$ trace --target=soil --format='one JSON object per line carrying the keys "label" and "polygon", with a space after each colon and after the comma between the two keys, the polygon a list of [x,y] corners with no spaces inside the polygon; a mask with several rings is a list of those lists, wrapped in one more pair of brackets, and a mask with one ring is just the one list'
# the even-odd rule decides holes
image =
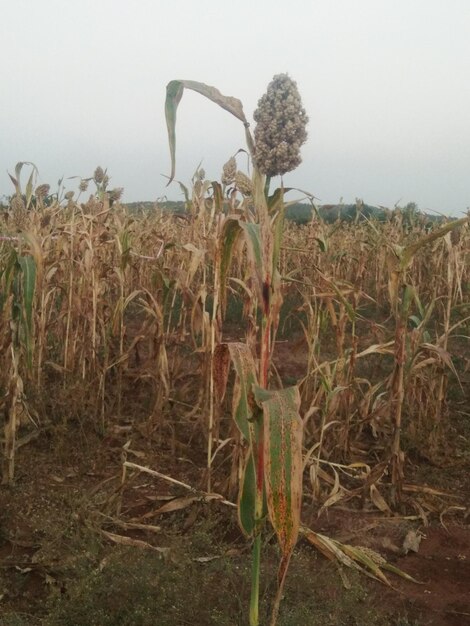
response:
{"label": "soil", "polygon": [[[217,519],[218,523],[209,529],[209,540],[218,554],[230,555],[235,573],[240,559],[247,559],[247,547],[238,530],[235,509],[218,501],[206,503],[198,496],[205,483],[203,447],[187,428],[184,437],[175,425],[172,438],[166,433],[149,433],[123,412],[124,417],[108,426],[105,437],[98,436],[86,423],[70,423],[67,428],[43,429],[37,437],[18,450],[15,485],[0,487],[0,617],[11,614],[28,615],[30,621],[4,623],[38,624],[45,620],[50,607],[50,598],[66,595],[70,584],[92,563],[103,564],[118,543],[127,543],[134,550],[158,548],[170,562],[178,556],[183,541],[191,541],[192,534],[208,519]],[[449,459],[446,466],[438,467],[422,458],[410,460],[407,469],[407,479],[414,489],[411,496],[421,503],[418,508],[380,514],[376,508],[357,501],[340,502],[322,511],[306,499],[303,512],[303,522],[316,532],[347,544],[369,548],[379,553],[391,564],[415,578],[419,584],[387,572],[392,588],[361,576],[367,603],[380,618],[363,624],[385,624],[417,626],[463,626],[470,623],[470,485],[468,479],[470,466],[467,458]],[[305,366],[305,347],[299,342],[279,342],[276,355],[280,374],[286,382],[298,382]],[[191,486],[193,491],[148,474],[129,471],[126,482],[121,487],[122,461],[126,459]],[[339,603],[348,572],[338,576],[334,568],[330,570],[329,589],[322,591],[321,580],[316,583],[315,594],[329,594],[334,583]],[[297,550],[306,558],[311,558],[316,551],[302,539]],[[308,571],[296,570],[299,577],[308,580]],[[152,531],[142,529],[138,524],[152,524]],[[195,615],[193,624],[205,624]],[[213,490],[222,489],[222,485],[214,483]],[[319,562],[326,560],[316,552]]]}
{"label": "soil", "polygon": [[[393,590],[384,587],[371,589],[374,601],[382,607],[394,608],[399,614],[404,614],[427,626],[463,626],[470,623],[470,525],[465,523],[447,523],[445,528],[436,522],[427,527],[420,526],[399,518],[393,519],[382,519],[371,522],[371,518],[342,511],[332,511],[327,520],[318,520],[314,527],[324,534],[355,544],[373,548],[386,557],[387,561],[414,577],[420,584],[393,577]],[[403,543],[410,529],[422,536],[417,553],[411,550],[405,554]]]}

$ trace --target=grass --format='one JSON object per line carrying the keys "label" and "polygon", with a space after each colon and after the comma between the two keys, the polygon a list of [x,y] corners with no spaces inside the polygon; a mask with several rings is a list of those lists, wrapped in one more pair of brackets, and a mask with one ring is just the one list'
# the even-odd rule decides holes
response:
{"label": "grass", "polygon": [[[205,523],[194,531],[191,539],[180,543],[168,561],[150,551],[117,546],[99,559],[89,560],[86,567],[71,572],[64,586],[53,591],[47,602],[47,612],[42,618],[16,613],[4,614],[0,619],[2,626],[122,626],[182,626],[187,624],[233,626],[246,624],[246,605],[250,590],[250,568],[243,554],[222,557],[206,562],[197,562],[200,558],[220,554],[221,545],[214,546],[214,529]],[[297,626],[302,623],[317,626],[353,626],[404,625],[406,621],[399,621],[369,603],[363,579],[356,575],[349,576],[350,589],[341,589],[336,568],[313,556],[307,548],[299,548],[295,554],[285,592],[286,596],[279,619],[280,626]],[[260,611],[261,623],[265,623],[269,614],[269,605],[275,583],[276,562],[278,558],[275,546],[269,544],[262,573],[263,580]],[[82,549],[89,553],[89,546],[83,543]]]}

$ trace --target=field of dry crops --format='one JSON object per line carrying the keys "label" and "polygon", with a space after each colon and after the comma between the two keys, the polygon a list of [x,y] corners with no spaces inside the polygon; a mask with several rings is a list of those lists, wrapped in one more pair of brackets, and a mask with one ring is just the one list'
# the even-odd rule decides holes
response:
{"label": "field of dry crops", "polygon": [[[2,476],[0,520],[0,613],[11,614],[9,624],[45,623],[151,624],[144,615],[112,621],[73,621],[62,605],[64,595],[83,598],[70,585],[80,566],[106,573],[112,544],[119,550],[150,552],[171,562],[183,542],[209,523],[208,540],[201,551],[190,555],[200,577],[206,562],[213,581],[219,576],[211,559],[244,559],[244,545],[236,525],[236,503],[246,446],[231,412],[241,391],[219,347],[246,345],[256,363],[260,357],[260,297],[249,247],[224,226],[230,216],[251,223],[251,193],[228,193],[198,172],[187,195],[186,213],[174,215],[161,210],[130,214],[119,202],[119,192],[109,193],[97,169],[94,194],[51,196],[48,189],[19,189],[0,217],[0,403],[2,434]],[[285,221],[279,253],[279,295],[274,303],[267,388],[297,388],[302,422],[302,523],[298,551],[326,580],[325,563],[343,561],[342,581],[351,562],[386,583],[402,588],[402,596],[387,592],[389,614],[368,618],[355,603],[339,615],[331,608],[313,622],[289,609],[289,586],[281,624],[464,624],[470,613],[462,582],[469,576],[470,348],[470,230],[465,220],[428,223],[425,216],[391,212],[386,222],[358,218],[326,225],[312,208],[312,220],[304,226]],[[235,624],[239,618],[223,616],[224,601],[215,617],[200,606],[198,622],[191,622],[163,607],[170,624]],[[433,593],[377,567],[377,552],[402,571],[427,582]],[[428,560],[427,540],[449,571]],[[330,599],[341,579],[328,569]],[[299,583],[307,574],[297,568],[293,554],[293,577]],[[275,577],[275,566],[264,573],[270,585]],[[60,602],[52,611],[45,598]]]}

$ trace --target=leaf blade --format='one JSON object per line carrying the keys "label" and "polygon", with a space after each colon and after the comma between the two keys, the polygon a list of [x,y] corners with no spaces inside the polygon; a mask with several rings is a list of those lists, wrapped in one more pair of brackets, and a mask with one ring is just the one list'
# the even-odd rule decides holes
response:
{"label": "leaf blade", "polygon": [[195,91],[209,99],[233,115],[243,123],[247,130],[248,124],[243,109],[241,101],[236,98],[224,95],[216,88],[197,81],[187,80],[173,80],[168,83],[166,90],[165,113],[168,133],[171,161],[171,170],[168,185],[173,181],[175,173],[176,161],[176,117],[177,109],[185,88]]}
{"label": "leaf blade", "polygon": [[259,387],[254,387],[255,399],[262,408],[264,424],[264,447],[265,479],[268,513],[279,542],[283,556],[281,563],[287,566],[289,557],[296,543],[300,525],[300,515],[302,492],[302,421],[299,414],[300,402],[300,394],[297,386],[284,389],[268,391]]}

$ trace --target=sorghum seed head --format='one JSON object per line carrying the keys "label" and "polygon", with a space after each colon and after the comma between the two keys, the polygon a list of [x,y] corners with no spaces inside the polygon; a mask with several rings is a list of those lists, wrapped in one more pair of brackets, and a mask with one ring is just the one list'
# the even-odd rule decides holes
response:
{"label": "sorghum seed head", "polygon": [[222,174],[221,181],[224,185],[229,185],[233,183],[236,175],[237,170],[236,168],[237,166],[235,157],[231,157],[224,165]]}
{"label": "sorghum seed head", "polygon": [[361,546],[357,546],[357,549],[361,551],[365,556],[369,558],[376,564],[380,566],[386,564],[386,560],[382,557],[383,556],[374,550],[368,547]]}
{"label": "sorghum seed head", "polygon": [[22,230],[26,227],[27,219],[28,219],[26,207],[23,198],[18,194],[11,199],[11,209],[13,221],[17,229],[18,230]]}
{"label": "sorghum seed head", "polygon": [[50,189],[50,185],[48,184],[40,184],[35,190],[35,195],[37,198],[41,198],[46,197],[49,193]]}
{"label": "sorghum seed head", "polygon": [[11,200],[11,209],[13,213],[17,213],[19,212],[26,211],[26,209],[24,201],[20,194],[16,194]]}
{"label": "sorghum seed head", "polygon": [[308,117],[302,105],[296,83],[286,74],[280,74],[274,76],[265,93],[260,99],[254,117],[257,124],[254,131],[255,145],[254,161],[261,173],[271,176],[281,175],[296,168],[301,163],[300,148],[305,142],[307,138],[306,126],[308,122]]}
{"label": "sorghum seed head", "polygon": [[74,195],[74,193],[73,191],[69,191],[67,192],[66,192],[64,197],[65,197],[66,200],[72,200]]}
{"label": "sorghum seed head", "polygon": [[81,179],[79,186],[79,191],[82,192],[86,192],[88,188],[88,180]]}
{"label": "sorghum seed head", "polygon": [[105,174],[103,169],[99,166],[95,169],[94,175],[93,177],[95,182],[99,184],[102,183],[105,177]]}
{"label": "sorghum seed head", "polygon": [[235,178],[235,184],[238,189],[244,196],[248,196],[252,194],[253,190],[253,184],[251,179],[247,175],[240,171],[237,171]]}

